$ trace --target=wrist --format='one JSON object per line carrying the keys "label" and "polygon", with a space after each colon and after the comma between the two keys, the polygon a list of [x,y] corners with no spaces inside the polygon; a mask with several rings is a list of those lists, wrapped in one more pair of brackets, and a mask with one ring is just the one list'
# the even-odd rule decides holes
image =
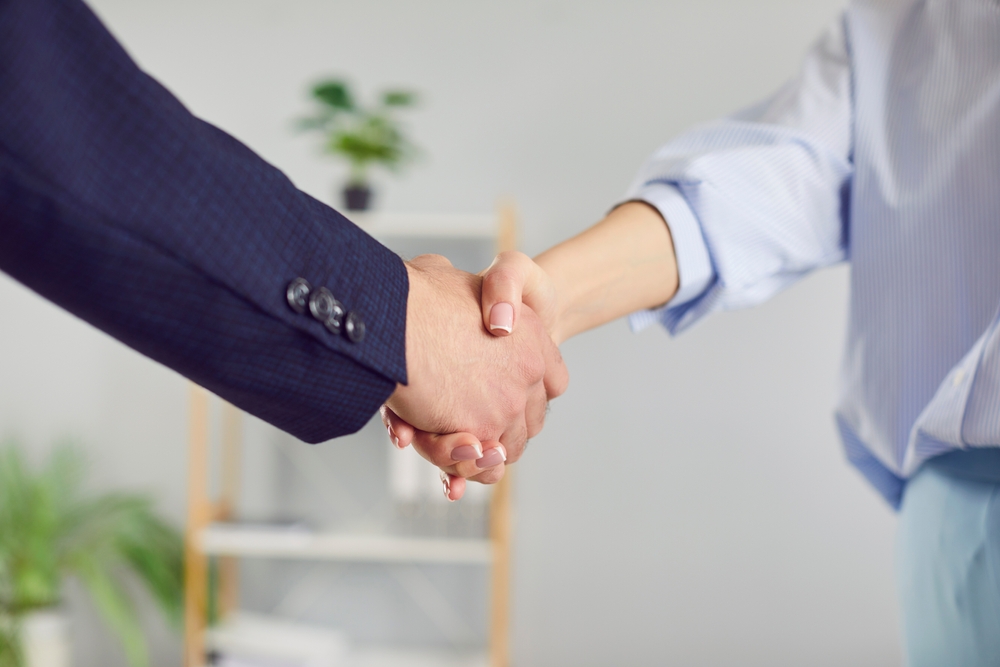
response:
{"label": "wrist", "polygon": [[[404,265],[407,272],[408,282],[408,294],[406,311],[405,334],[405,348],[408,384],[412,384],[419,373],[419,357],[420,353],[419,344],[420,313],[422,309],[420,303],[426,293],[426,277],[422,271],[410,262],[404,260]],[[397,384],[397,392],[405,385]]]}
{"label": "wrist", "polygon": [[587,230],[539,255],[535,261],[549,277],[554,291],[553,338],[559,343],[578,334],[638,310],[657,307],[669,301],[678,288],[678,277],[675,254],[669,228],[658,210],[643,202],[627,202],[612,210],[603,220]]}
{"label": "wrist", "polygon": [[551,305],[551,310],[547,317],[542,316],[546,323],[549,334],[557,346],[580,332],[573,330],[571,314],[574,307],[572,289],[573,283],[564,272],[559,259],[558,245],[533,259],[545,279],[549,290],[548,301]]}

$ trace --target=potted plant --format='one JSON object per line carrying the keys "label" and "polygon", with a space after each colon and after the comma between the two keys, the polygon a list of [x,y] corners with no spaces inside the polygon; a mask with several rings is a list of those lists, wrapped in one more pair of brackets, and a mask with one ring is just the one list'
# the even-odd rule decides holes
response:
{"label": "potted plant", "polygon": [[82,490],[83,466],[81,456],[70,447],[58,447],[42,470],[31,471],[19,449],[9,443],[0,449],[0,667],[64,667],[69,654],[65,628],[59,609],[64,579],[73,575],[83,585],[108,626],[118,637],[132,667],[145,667],[149,663],[146,645],[130,598],[122,584],[129,575],[141,582],[171,621],[179,625],[182,611],[182,572],[183,544],[179,533],[156,515],[151,500],[143,496],[123,493],[88,495]]}
{"label": "potted plant", "polygon": [[415,146],[409,142],[396,116],[398,110],[414,106],[417,98],[413,92],[404,90],[391,90],[383,92],[376,105],[368,107],[358,105],[347,84],[340,80],[325,80],[313,86],[311,93],[317,104],[316,113],[299,121],[299,129],[321,132],[324,138],[323,148],[326,152],[346,159],[350,166],[349,178],[341,193],[346,209],[354,211],[367,210],[371,202],[372,192],[369,176],[370,167],[377,164],[394,172],[417,152]]}

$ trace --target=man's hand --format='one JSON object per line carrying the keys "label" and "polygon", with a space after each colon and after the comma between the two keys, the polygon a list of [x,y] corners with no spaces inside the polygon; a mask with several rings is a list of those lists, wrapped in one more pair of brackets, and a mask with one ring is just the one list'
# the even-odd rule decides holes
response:
{"label": "man's hand", "polygon": [[[517,332],[501,338],[490,335],[481,322],[481,278],[455,269],[444,257],[425,255],[416,258],[407,264],[410,282],[406,339],[409,385],[398,387],[385,405],[401,420],[425,432],[452,434],[438,437],[428,447],[418,447],[424,457],[445,470],[455,470],[456,474],[492,484],[502,478],[504,462],[514,462],[520,457],[526,441],[542,429],[548,400],[564,393],[569,377],[559,352],[538,317],[529,307],[520,310]],[[460,447],[467,446],[483,455],[473,459],[457,460],[451,457],[457,449],[460,456],[470,453]],[[481,473],[471,466],[494,461],[500,459]]]}

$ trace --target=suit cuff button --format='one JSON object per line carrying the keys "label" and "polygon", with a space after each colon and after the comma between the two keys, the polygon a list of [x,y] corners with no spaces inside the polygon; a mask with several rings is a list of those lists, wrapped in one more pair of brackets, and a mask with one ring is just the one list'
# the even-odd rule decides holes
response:
{"label": "suit cuff button", "polygon": [[333,335],[340,335],[343,329],[346,310],[340,302],[334,299],[329,317],[325,320],[324,325]]}
{"label": "suit cuff button", "polygon": [[286,299],[292,310],[300,314],[304,314],[308,305],[311,291],[311,285],[304,278],[298,277],[289,284],[286,290]]}
{"label": "suit cuff button", "polygon": [[359,343],[363,341],[366,333],[366,326],[362,318],[357,312],[352,311],[347,314],[347,316],[344,328],[348,338],[355,343]]}
{"label": "suit cuff button", "polygon": [[309,299],[309,309],[314,319],[324,324],[330,317],[333,312],[336,301],[329,289],[324,287],[320,287],[312,293]]}

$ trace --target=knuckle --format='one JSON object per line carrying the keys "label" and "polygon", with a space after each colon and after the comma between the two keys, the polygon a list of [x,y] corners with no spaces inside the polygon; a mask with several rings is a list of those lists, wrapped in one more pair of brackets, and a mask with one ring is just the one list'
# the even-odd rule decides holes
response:
{"label": "knuckle", "polygon": [[442,255],[429,253],[416,256],[410,262],[423,266],[435,266],[452,267],[451,261]]}
{"label": "knuckle", "polygon": [[501,426],[513,421],[523,413],[525,402],[525,397],[523,393],[512,389],[508,389],[498,396],[495,404],[498,411],[498,417],[492,426],[494,431],[496,427]]}
{"label": "knuckle", "polygon": [[522,444],[522,446],[507,448],[507,460],[505,461],[505,465],[509,465],[515,463],[520,459],[523,454],[525,447]]}
{"label": "knuckle", "polygon": [[478,474],[472,479],[477,482],[488,485],[498,483],[504,474],[504,465],[499,465],[495,467]]}
{"label": "knuckle", "polygon": [[454,465],[455,462],[452,459],[449,451],[440,443],[436,443],[428,449],[429,460],[434,465],[442,468],[446,468]]}
{"label": "knuckle", "polygon": [[497,293],[508,293],[516,290],[520,282],[518,273],[511,268],[503,266],[493,269],[484,277],[484,288]]}
{"label": "knuckle", "polygon": [[525,354],[521,360],[523,376],[529,385],[535,385],[543,379],[546,369],[544,360],[540,355],[534,354]]}
{"label": "knuckle", "polygon": [[425,459],[436,466],[440,466],[444,463],[451,463],[442,461],[443,458],[440,445],[437,441],[426,434],[418,433],[413,440],[412,445],[421,455]]}
{"label": "knuckle", "polygon": [[530,258],[523,252],[515,250],[508,250],[497,254],[496,263],[501,264],[519,264],[526,261],[531,262]]}
{"label": "knuckle", "polygon": [[522,424],[522,429],[501,439],[507,455],[506,462],[508,464],[514,463],[520,459],[526,447],[528,437],[527,431]]}
{"label": "knuckle", "polygon": [[528,437],[527,432],[523,432],[516,442],[510,445],[505,445],[507,453],[507,463],[514,463],[518,461],[526,448]]}
{"label": "knuckle", "polygon": [[556,377],[549,388],[548,395],[549,400],[560,396],[565,393],[569,385],[569,377],[567,369],[563,369]]}
{"label": "knuckle", "polygon": [[553,399],[563,395],[568,388],[568,380],[560,380],[554,384],[549,393],[549,398]]}
{"label": "knuckle", "polygon": [[532,438],[536,436],[543,430],[544,426],[545,418],[544,413],[542,416],[528,425],[527,436],[528,439]]}

